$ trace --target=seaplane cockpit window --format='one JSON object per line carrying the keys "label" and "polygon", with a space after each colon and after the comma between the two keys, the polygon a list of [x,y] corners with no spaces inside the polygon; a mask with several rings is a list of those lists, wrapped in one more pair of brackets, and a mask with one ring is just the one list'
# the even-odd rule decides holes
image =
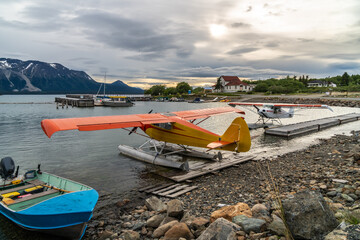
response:
{"label": "seaplane cockpit window", "polygon": [[274,107],[273,105],[264,105],[264,108],[271,109],[275,108]]}
{"label": "seaplane cockpit window", "polygon": [[170,123],[164,123],[152,124],[160,128],[166,129],[167,130],[171,130],[172,128],[172,123],[168,122]]}

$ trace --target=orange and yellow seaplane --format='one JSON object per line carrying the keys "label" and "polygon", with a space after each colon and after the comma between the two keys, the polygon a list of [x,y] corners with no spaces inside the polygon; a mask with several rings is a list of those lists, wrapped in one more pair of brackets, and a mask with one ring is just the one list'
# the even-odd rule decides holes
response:
{"label": "orange and yellow seaplane", "polygon": [[[89,131],[122,128],[132,128],[129,134],[136,132],[138,127],[151,138],[162,142],[204,148],[219,150],[223,150],[239,152],[246,152],[250,149],[251,141],[249,130],[247,125],[243,117],[238,117],[234,119],[223,135],[219,135],[202,128],[197,125],[213,115],[229,113],[234,113],[245,114],[244,112],[232,107],[222,107],[220,108],[213,108],[164,113],[156,113],[128,115],[108,116],[56,119],[44,119],[41,123],[42,128],[46,135],[50,138],[55,132],[69,130]],[[202,119],[202,120],[195,124],[196,119]]]}

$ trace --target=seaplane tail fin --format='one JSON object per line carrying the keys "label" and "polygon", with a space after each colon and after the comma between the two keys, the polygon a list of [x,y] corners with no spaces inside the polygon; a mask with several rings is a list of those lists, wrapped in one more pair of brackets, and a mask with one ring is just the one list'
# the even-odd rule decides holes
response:
{"label": "seaplane tail fin", "polygon": [[248,152],[251,146],[251,141],[249,129],[246,122],[245,121],[242,117],[237,117],[239,118],[235,118],[231,124],[225,132],[221,137],[221,141],[236,143],[236,152]]}

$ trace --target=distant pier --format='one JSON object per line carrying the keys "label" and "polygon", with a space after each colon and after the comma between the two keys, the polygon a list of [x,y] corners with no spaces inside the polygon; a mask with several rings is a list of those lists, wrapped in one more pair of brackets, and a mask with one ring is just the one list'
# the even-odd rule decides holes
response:
{"label": "distant pier", "polygon": [[66,97],[55,97],[55,102],[57,103],[57,107],[60,103],[62,107],[66,106],[66,107],[70,106],[75,107],[73,106],[80,107],[94,107],[94,102],[93,95],[89,94],[85,94],[81,95],[77,94],[68,94],[70,95],[66,95]]}
{"label": "distant pier", "polygon": [[327,128],[340,125],[346,123],[356,121],[360,119],[360,113],[353,113],[349,114],[343,115],[338,116],[325,118],[304,122],[276,127],[266,129],[265,132],[266,134],[284,137],[292,137],[303,134],[307,133],[320,131]]}
{"label": "distant pier", "polygon": [[[93,107],[95,106],[94,99],[95,96],[91,94],[68,94],[64,97],[55,97],[55,102],[57,105],[57,109],[59,106],[59,104],[62,108],[70,106],[75,107]],[[128,97],[133,101],[147,101],[151,100],[151,95],[147,94],[142,94],[138,95],[134,94],[132,95],[126,94],[122,94],[116,95],[112,94],[110,95],[106,95],[107,97],[112,96],[123,96]]]}

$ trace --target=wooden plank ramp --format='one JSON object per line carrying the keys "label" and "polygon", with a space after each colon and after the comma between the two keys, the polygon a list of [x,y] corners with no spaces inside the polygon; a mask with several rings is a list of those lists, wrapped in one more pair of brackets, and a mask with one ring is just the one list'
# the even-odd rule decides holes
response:
{"label": "wooden plank ramp", "polygon": [[360,119],[360,113],[352,113],[350,114],[342,115],[338,116],[325,118],[304,122],[293,124],[276,127],[266,129],[265,132],[266,134],[285,137],[291,137],[307,133],[313,132],[320,131],[327,128],[340,125],[346,123],[356,121]]}
{"label": "wooden plank ramp", "polygon": [[251,160],[255,157],[253,156],[243,156],[241,157],[237,157],[223,158],[222,161],[216,162],[206,163],[200,164],[193,164],[195,165],[190,164],[190,169],[187,173],[177,171],[161,172],[154,172],[157,174],[172,180],[176,182],[181,182],[197,177],[222,169],[244,162]]}
{"label": "wooden plank ramp", "polygon": [[181,195],[191,191],[197,188],[197,186],[190,186],[186,184],[181,184],[177,183],[177,184],[170,183],[168,184],[161,184],[153,185],[143,188],[139,189],[140,192],[144,192],[164,197],[173,198],[175,198]]}

